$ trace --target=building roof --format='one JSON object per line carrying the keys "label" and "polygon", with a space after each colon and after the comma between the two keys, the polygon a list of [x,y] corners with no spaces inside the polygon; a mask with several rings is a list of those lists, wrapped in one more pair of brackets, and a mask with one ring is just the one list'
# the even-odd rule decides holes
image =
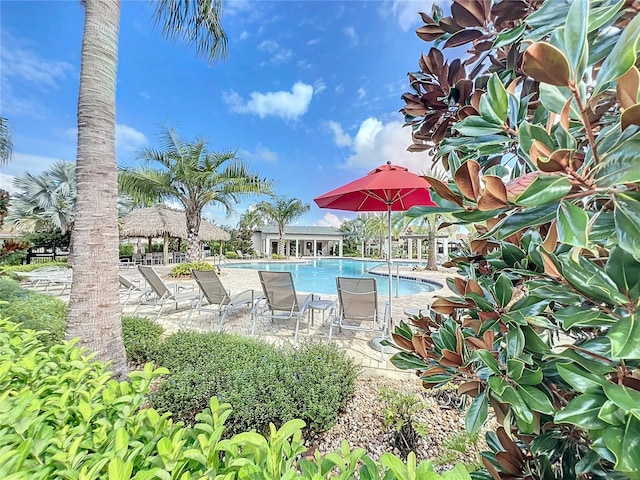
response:
{"label": "building roof", "polygon": [[[346,234],[334,227],[308,226],[292,226],[288,225],[285,229],[285,235],[295,235],[336,236],[336,235],[343,236]],[[273,225],[268,225],[266,226],[258,227],[253,231],[269,234],[278,234],[278,228]]]}

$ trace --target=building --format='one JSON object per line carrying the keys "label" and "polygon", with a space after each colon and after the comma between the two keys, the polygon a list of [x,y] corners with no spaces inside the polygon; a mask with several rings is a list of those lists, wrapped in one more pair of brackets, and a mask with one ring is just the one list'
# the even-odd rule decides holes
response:
{"label": "building", "polygon": [[[343,257],[343,251],[344,233],[333,227],[303,226],[287,226],[285,230],[285,254],[289,256],[336,256]],[[254,250],[259,254],[269,255],[278,253],[279,232],[276,226],[270,225],[256,228],[253,232],[252,241]]]}

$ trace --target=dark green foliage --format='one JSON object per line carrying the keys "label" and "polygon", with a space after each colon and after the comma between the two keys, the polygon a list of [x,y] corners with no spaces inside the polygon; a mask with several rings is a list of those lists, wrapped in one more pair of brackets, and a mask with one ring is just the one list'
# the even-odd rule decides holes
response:
{"label": "dark green foliage", "polygon": [[67,308],[65,303],[47,294],[28,290],[21,287],[17,281],[0,276],[0,298],[7,303],[0,303],[0,318],[10,317],[12,321],[22,324],[24,328],[48,331],[42,338],[44,344],[51,345],[61,342],[64,336]]}
{"label": "dark green foliage", "polygon": [[354,390],[356,369],[352,362],[332,344],[305,344],[296,349],[285,351],[261,341],[240,336],[221,334],[201,334],[188,332],[175,334],[166,339],[157,358],[159,364],[168,368],[173,374],[152,394],[151,403],[158,409],[172,412],[178,418],[191,423],[196,414],[206,407],[210,397],[215,395],[222,401],[230,403],[234,408],[228,426],[232,433],[253,429],[263,433],[271,422],[279,426],[292,418],[301,418],[313,429],[322,430],[330,426]]}
{"label": "dark green foliage", "polygon": [[211,264],[205,261],[199,261],[193,262],[183,263],[179,264],[172,268],[170,272],[170,276],[173,277],[191,276],[192,270],[214,270],[215,267]]}
{"label": "dark green foliage", "polygon": [[164,368],[154,371],[149,363],[142,372],[131,373],[129,381],[116,382],[103,364],[96,362],[68,342],[45,349],[34,333],[5,320],[0,320],[0,390],[3,394],[0,398],[0,479],[51,479],[55,478],[108,479],[174,478],[184,480],[211,478],[270,480],[299,478],[313,480],[328,478],[395,479],[423,479],[470,480],[462,464],[440,478],[429,461],[417,464],[414,455],[405,464],[391,454],[384,454],[379,463],[364,455],[364,449],[351,450],[345,441],[341,450],[324,457],[316,453],[315,458],[305,459],[301,432],[304,422],[292,419],[277,430],[272,425],[267,438],[251,431],[222,441],[230,406],[212,398],[205,411],[197,416],[197,425],[189,427],[173,422],[169,414],[162,415],[145,405],[149,387],[154,379],[167,372]]}
{"label": "dark green foliage", "polygon": [[70,244],[70,231],[62,235],[59,230],[48,232],[39,232],[27,234],[23,238],[32,245],[55,245],[61,248],[68,248]]}
{"label": "dark green foliage", "polygon": [[123,257],[131,257],[134,253],[134,245],[132,244],[120,244],[119,247],[119,256]]}
{"label": "dark green foliage", "polygon": [[128,361],[138,365],[141,365],[154,359],[157,355],[160,347],[161,337],[164,331],[163,327],[151,320],[146,318],[132,317],[122,317],[122,324],[123,338]]}

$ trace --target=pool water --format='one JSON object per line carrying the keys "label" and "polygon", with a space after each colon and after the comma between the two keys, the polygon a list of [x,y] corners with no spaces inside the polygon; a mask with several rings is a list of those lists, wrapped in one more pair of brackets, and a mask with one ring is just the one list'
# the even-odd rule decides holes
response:
{"label": "pool water", "polygon": [[[388,296],[388,277],[367,273],[372,267],[380,266],[376,270],[386,272],[386,267],[384,263],[379,261],[364,261],[349,259],[316,259],[306,262],[291,263],[279,262],[257,262],[224,265],[225,268],[235,268],[274,271],[291,271],[296,291],[326,294],[336,294],[336,276],[355,277],[375,277],[379,295]],[[396,294],[396,285],[400,285],[398,296],[403,296],[431,292],[437,289],[441,286],[427,281],[415,281],[401,278],[398,284],[394,276],[393,283],[393,293]],[[394,274],[396,265],[394,261]]]}

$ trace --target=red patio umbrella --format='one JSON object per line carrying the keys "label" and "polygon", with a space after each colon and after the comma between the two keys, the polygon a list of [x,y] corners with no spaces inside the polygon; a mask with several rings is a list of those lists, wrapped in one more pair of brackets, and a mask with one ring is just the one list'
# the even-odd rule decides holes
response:
{"label": "red patio umbrella", "polygon": [[[314,199],[315,203],[322,208],[361,212],[382,211],[388,211],[388,256],[387,260],[388,268],[390,321],[387,327],[387,331],[392,323],[392,268],[391,247],[392,243],[391,216],[391,211],[405,211],[414,206],[437,206],[432,200],[429,191],[429,183],[422,177],[410,172],[404,167],[387,162],[373,170],[364,176]],[[371,344],[376,348],[384,349],[374,340]]]}

